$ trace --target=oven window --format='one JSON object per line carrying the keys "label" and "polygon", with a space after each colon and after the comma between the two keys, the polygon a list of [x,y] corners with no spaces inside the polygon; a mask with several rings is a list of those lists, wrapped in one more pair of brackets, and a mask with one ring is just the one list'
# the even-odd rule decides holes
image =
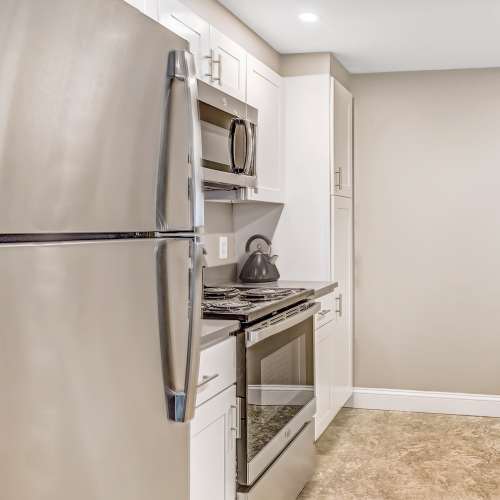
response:
{"label": "oven window", "polygon": [[313,332],[312,318],[252,346],[247,349],[247,461],[251,461],[314,397]]}

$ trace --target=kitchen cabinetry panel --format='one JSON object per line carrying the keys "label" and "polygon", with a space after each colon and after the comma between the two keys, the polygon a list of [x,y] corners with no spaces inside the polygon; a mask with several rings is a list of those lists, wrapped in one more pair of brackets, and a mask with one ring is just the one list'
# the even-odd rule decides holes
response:
{"label": "kitchen cabinetry panel", "polygon": [[351,93],[337,81],[331,78],[331,90],[333,105],[333,113],[331,118],[333,138],[332,139],[332,175],[331,173],[332,184],[331,193],[348,197],[352,197],[353,173],[353,98]]}
{"label": "kitchen cabinetry panel", "polygon": [[[246,101],[246,52],[243,48],[195,14],[183,4],[177,0],[158,0],[158,19],[160,23],[189,42],[190,50],[195,56],[197,67],[197,77],[209,84],[242,101]],[[151,0],[129,0],[136,2],[142,2]]]}
{"label": "kitchen cabinetry panel", "polygon": [[211,69],[209,57],[210,51],[210,25],[182,4],[176,0],[158,0],[158,19],[160,23],[181,37],[188,41],[190,49],[195,58],[197,78],[206,80]]}
{"label": "kitchen cabinetry panel", "polygon": [[125,0],[125,2],[131,5],[143,13],[155,20],[158,20],[158,0]]}
{"label": "kitchen cabinetry panel", "polygon": [[282,112],[282,78],[269,68],[252,56],[247,55],[247,103],[258,110],[257,145],[256,157],[257,177],[257,189],[250,189],[249,199],[260,201],[281,203],[285,202],[285,175],[283,167],[281,142],[282,138],[281,126]]}
{"label": "kitchen cabinetry panel", "polygon": [[[332,240],[333,279],[338,282],[338,287],[335,293],[335,305],[337,326],[336,347],[336,356],[339,356],[335,364],[337,372],[336,377],[336,407],[343,406],[352,393],[353,322],[353,226],[352,199],[339,196],[332,196],[332,219],[333,223]],[[344,365],[343,360],[347,360],[348,364]]]}
{"label": "kitchen cabinetry panel", "polygon": [[315,438],[317,440],[335,416],[334,407],[333,391],[334,383],[334,368],[333,364],[334,356],[334,349],[335,321],[331,321],[315,329],[315,376],[316,398],[315,433]]}
{"label": "kitchen cabinetry panel", "polygon": [[336,415],[345,404],[352,394],[352,336],[350,330],[342,322],[338,322],[335,328],[332,329],[332,344],[333,356],[331,360],[333,372],[332,376],[334,381],[332,393],[332,400],[333,414]]}
{"label": "kitchen cabinetry panel", "polygon": [[318,439],[350,397],[352,393],[352,331],[347,326],[347,312],[342,301],[342,292],[339,290],[322,298],[322,303],[335,304],[334,309],[335,316],[325,323],[319,318],[315,318],[315,373],[316,395],[315,439]]}
{"label": "kitchen cabinetry panel", "polygon": [[214,85],[224,92],[242,101],[246,101],[246,59],[247,55],[244,49],[212,26],[210,28],[210,46],[211,68],[210,75],[207,82]]}
{"label": "kitchen cabinetry panel", "polygon": [[236,389],[233,385],[197,408],[195,417],[190,426],[191,443],[190,454],[190,500],[233,500],[236,496],[236,427],[238,423],[236,419]]}
{"label": "kitchen cabinetry panel", "polygon": [[233,336],[209,348],[202,351],[200,357],[198,388],[197,393],[196,404],[200,405],[214,396],[223,390],[236,382],[236,338]]}
{"label": "kitchen cabinetry panel", "polygon": [[330,241],[330,138],[329,124],[330,114],[330,76],[326,74],[287,77],[283,79],[284,94],[283,107],[283,161],[286,174],[286,202],[273,238],[274,250],[280,255],[279,266],[282,280],[322,281],[331,279]]}

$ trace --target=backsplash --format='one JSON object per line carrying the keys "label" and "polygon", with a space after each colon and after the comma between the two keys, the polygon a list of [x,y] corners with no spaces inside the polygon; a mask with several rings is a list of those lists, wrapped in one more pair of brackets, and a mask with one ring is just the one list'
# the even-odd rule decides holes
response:
{"label": "backsplash", "polygon": [[[233,216],[232,205],[228,203],[205,202],[205,230],[202,239],[207,253],[206,255],[207,267],[212,267],[236,263],[237,259],[233,221]],[[222,243],[225,248],[220,248],[221,244],[221,238],[225,239]]]}
{"label": "backsplash", "polygon": [[[214,284],[223,281],[234,281],[240,269],[246,259],[245,246],[249,237],[255,234],[263,234],[272,240],[283,209],[283,205],[266,203],[242,203],[236,204],[217,202],[205,202],[205,231],[202,238],[207,252],[207,265],[204,275],[206,283]],[[221,238],[227,238],[227,253],[221,246]],[[222,241],[222,247],[226,246]]]}

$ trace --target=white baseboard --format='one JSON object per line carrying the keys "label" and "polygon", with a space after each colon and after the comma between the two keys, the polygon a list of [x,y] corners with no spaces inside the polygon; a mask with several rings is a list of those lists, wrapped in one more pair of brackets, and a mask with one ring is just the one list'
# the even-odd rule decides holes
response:
{"label": "white baseboard", "polygon": [[500,395],[492,395],[422,391],[367,388],[354,388],[352,396],[345,406],[354,408],[420,412],[465,415],[500,417]]}

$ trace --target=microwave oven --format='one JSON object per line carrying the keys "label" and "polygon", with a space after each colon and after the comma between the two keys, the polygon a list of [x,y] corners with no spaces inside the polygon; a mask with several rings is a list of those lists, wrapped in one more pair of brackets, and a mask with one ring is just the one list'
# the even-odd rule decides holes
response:
{"label": "microwave oven", "polygon": [[198,80],[198,103],[201,129],[202,149],[202,160],[205,182],[210,181],[214,184],[228,188],[251,187],[256,186],[256,141],[257,119],[258,113],[256,109]]}

